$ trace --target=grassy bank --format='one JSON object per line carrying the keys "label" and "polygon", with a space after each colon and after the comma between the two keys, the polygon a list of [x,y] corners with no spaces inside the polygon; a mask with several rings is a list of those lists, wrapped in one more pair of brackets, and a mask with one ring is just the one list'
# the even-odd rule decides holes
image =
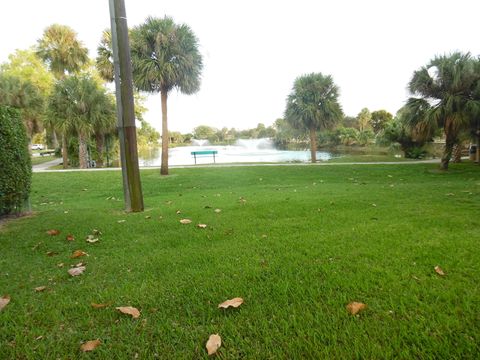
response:
{"label": "grassy bank", "polygon": [[[223,342],[218,354],[224,359],[273,359],[478,358],[480,339],[479,236],[480,168],[469,164],[454,165],[448,173],[437,172],[438,165],[413,165],[313,167],[307,166],[183,169],[173,170],[171,176],[161,178],[156,170],[142,171],[146,209],[144,213],[124,214],[122,200],[121,175],[119,171],[34,174],[32,198],[34,216],[14,221],[0,228],[0,295],[9,294],[12,300],[0,313],[0,359],[73,359],[86,357],[79,349],[82,342],[99,338],[103,343],[91,354],[100,359],[189,359],[206,358],[205,343],[211,333],[219,333]],[[219,310],[216,305],[237,295],[246,301],[239,309]],[[357,316],[349,315],[344,307],[351,301],[365,302],[369,307]],[[135,306],[142,312],[139,320],[117,313],[115,306]],[[82,261],[87,264],[85,274],[70,278],[66,269]],[[98,243],[90,244],[84,241],[94,228],[103,232]],[[69,259],[74,250],[83,250],[90,255],[77,259]],[[447,276],[435,274],[434,266],[441,265]],[[106,308],[93,309],[91,303],[109,304]],[[61,234],[52,237],[45,232],[57,228]],[[181,218],[192,219],[192,224],[181,225]],[[75,241],[66,241],[65,235],[74,234]],[[195,227],[197,223],[207,224],[206,230]],[[47,288],[40,293],[33,290],[41,285]]]}

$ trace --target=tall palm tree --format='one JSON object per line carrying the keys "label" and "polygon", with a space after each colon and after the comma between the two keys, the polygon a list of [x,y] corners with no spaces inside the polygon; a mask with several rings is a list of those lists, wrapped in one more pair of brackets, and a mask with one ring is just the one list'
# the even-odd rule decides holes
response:
{"label": "tall palm tree", "polygon": [[99,74],[104,81],[109,82],[113,82],[114,78],[113,52],[112,47],[112,39],[110,30],[107,29],[103,31],[100,43],[97,48],[97,55],[95,65]]}
{"label": "tall palm tree", "polygon": [[[77,39],[77,35],[75,31],[69,27],[64,25],[54,24],[45,29],[43,36],[37,43],[37,55],[46,62],[50,70],[54,75],[57,80],[62,79],[68,74],[75,73],[81,70],[84,65],[88,62],[88,49]],[[66,168],[68,164],[67,139],[64,135],[62,141],[63,167]]]}
{"label": "tall palm tree", "polygon": [[199,90],[201,73],[203,66],[202,57],[198,49],[198,40],[190,27],[184,24],[179,25],[174,23],[173,19],[169,17],[159,18],[148,17],[144,24],[133,28],[131,32],[131,45],[133,76],[135,86],[141,91],[161,94],[162,114],[162,148],[161,175],[168,175],[168,132],[167,103],[168,95],[174,88],[185,94],[193,94]]}
{"label": "tall palm tree", "polygon": [[443,129],[445,136],[445,149],[441,161],[441,168],[447,170],[454,146],[458,143],[461,132],[470,129],[473,120],[480,112],[480,99],[473,96],[475,89],[479,87],[480,75],[478,61],[469,55],[456,52],[450,55],[437,56],[428,64],[415,72],[409,84],[409,90],[415,96],[406,101],[412,115],[408,121],[410,125],[422,129],[424,133],[431,133],[438,128]]}
{"label": "tall palm tree", "polygon": [[341,107],[338,101],[339,92],[338,87],[334,84],[333,79],[330,75],[325,76],[320,73],[313,73],[301,76],[296,79],[291,93],[288,97],[285,115],[286,120],[290,123],[292,127],[309,131],[311,151],[311,162],[316,163],[317,139],[317,130],[330,128],[336,123],[342,119],[343,115]]}
{"label": "tall palm tree", "polygon": [[77,134],[79,141],[79,158],[80,168],[87,168],[87,142],[89,137],[94,131],[95,127],[106,127],[106,124],[112,124],[115,120],[115,114],[113,100],[92,76],[91,75],[71,76],[59,81],[55,86],[49,103],[50,119],[55,122],[55,126],[61,131],[64,136],[71,134]]}

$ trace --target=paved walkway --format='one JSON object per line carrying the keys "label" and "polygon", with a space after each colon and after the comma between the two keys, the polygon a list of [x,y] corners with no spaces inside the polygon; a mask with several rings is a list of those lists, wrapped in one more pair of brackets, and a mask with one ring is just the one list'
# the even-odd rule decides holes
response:
{"label": "paved walkway", "polygon": [[[417,160],[393,162],[353,162],[337,163],[319,162],[314,164],[310,163],[246,163],[205,164],[193,165],[179,165],[169,166],[170,169],[181,168],[217,168],[240,167],[274,166],[329,166],[362,165],[410,165],[419,164],[440,163],[440,159],[431,159],[427,160]],[[48,170],[48,167],[54,166],[62,163],[62,158],[56,159],[49,162],[33,166],[32,168],[33,172],[65,172],[88,171],[118,171],[122,168],[100,168],[76,169]],[[152,166],[150,167],[141,167],[141,169],[160,169],[160,166]]]}

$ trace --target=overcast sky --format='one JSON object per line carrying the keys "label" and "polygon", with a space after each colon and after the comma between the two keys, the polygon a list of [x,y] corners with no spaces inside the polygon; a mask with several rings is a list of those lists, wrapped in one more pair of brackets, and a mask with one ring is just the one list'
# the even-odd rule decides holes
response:
{"label": "overcast sky", "polygon": [[[270,1],[254,0],[125,0],[129,27],[139,24],[149,15],[157,17],[171,16],[179,23],[187,23],[198,36],[204,60],[201,89],[197,94],[188,96],[173,92],[169,99],[169,129],[186,132],[201,124],[219,127],[250,128],[261,122],[269,126],[278,118],[283,116],[286,98],[296,77],[305,73],[318,72],[331,75],[340,89],[340,101],[346,114],[356,116],[362,108],[367,107],[371,110],[385,109],[395,114],[407,98],[406,86],[414,70],[426,64],[434,55],[457,51],[470,52],[474,55],[480,55],[479,19],[480,1],[476,0],[382,0],[334,0],[328,1],[310,0]],[[2,3],[0,62],[4,62],[15,49],[23,49],[34,45],[49,24],[58,23],[72,27],[90,51],[90,56],[94,58],[102,30],[110,26],[108,0],[85,0],[79,1],[57,0],[15,0]],[[159,130],[161,122],[160,95],[149,97],[147,120]]]}

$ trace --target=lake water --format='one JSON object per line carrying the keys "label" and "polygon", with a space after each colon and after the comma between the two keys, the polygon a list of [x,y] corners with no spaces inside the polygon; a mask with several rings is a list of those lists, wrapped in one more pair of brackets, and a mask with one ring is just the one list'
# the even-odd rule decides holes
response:
{"label": "lake water", "polygon": [[[238,140],[234,145],[224,146],[210,146],[206,140],[196,140],[192,141],[193,146],[178,147],[169,149],[169,165],[191,165],[195,163],[191,151],[214,150],[219,151],[216,155],[216,163],[233,163],[266,162],[272,163],[281,162],[309,162],[311,158],[309,150],[301,151],[292,151],[276,150],[271,139],[250,139],[246,140]],[[139,152],[139,160],[140,166],[160,166],[161,162],[161,149],[159,148],[147,153]],[[197,164],[206,164],[213,163],[213,156],[209,155],[204,157],[197,157]],[[331,153],[327,152],[317,151],[317,160],[328,160],[333,157]]]}

